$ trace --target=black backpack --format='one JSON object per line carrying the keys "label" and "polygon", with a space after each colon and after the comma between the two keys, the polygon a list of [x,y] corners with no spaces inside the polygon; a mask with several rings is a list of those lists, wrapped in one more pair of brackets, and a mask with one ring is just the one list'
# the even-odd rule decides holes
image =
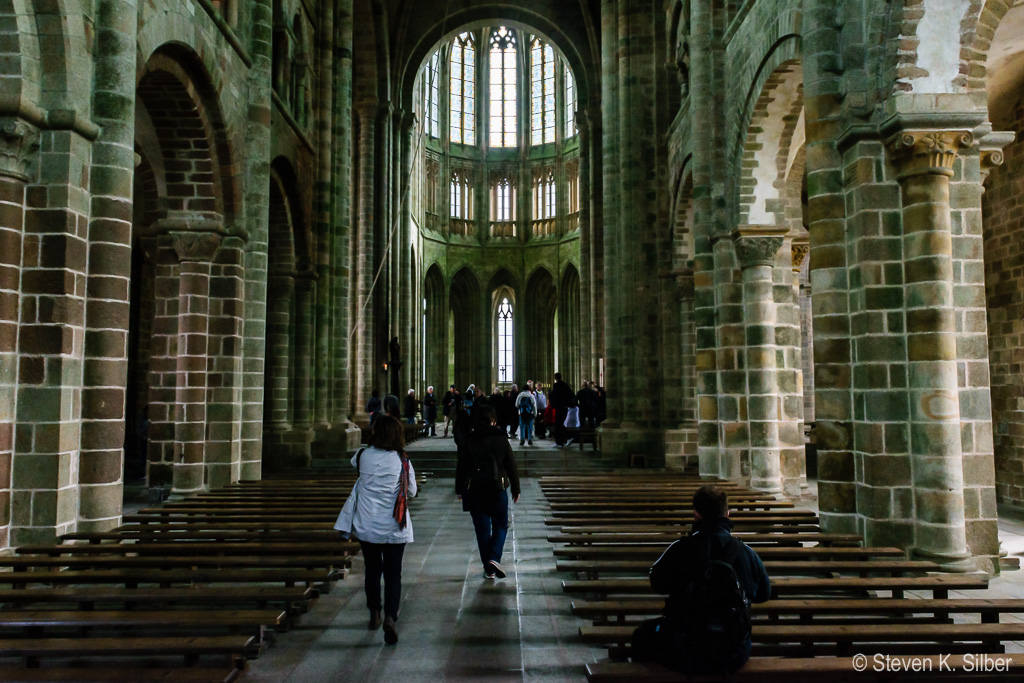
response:
{"label": "black backpack", "polygon": [[519,399],[518,411],[520,415],[526,417],[532,417],[534,414],[534,409],[533,402],[528,396],[524,396]]}
{"label": "black backpack", "polygon": [[703,565],[696,568],[691,575],[684,596],[685,611],[679,617],[682,637],[689,652],[715,668],[720,664],[724,671],[729,671],[730,660],[743,652],[747,640],[751,634],[751,620],[750,603],[733,566],[745,549],[739,541],[732,537],[720,557],[712,557],[709,536],[707,560]]}
{"label": "black backpack", "polygon": [[485,442],[475,444],[471,442],[469,448],[476,447],[472,463],[472,467],[467,484],[467,490],[471,491],[476,494],[486,494],[497,493],[505,489],[504,479],[500,471],[495,455]]}

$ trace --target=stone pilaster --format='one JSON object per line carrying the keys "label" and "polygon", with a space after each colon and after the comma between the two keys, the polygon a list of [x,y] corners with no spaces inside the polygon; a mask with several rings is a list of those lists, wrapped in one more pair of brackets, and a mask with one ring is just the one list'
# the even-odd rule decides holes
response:
{"label": "stone pilaster", "polygon": [[207,408],[207,384],[211,265],[222,240],[222,235],[214,232],[171,232],[172,243],[179,260],[179,274],[174,440],[173,494],[186,495],[202,490],[208,486],[206,474]]}
{"label": "stone pilaster", "polygon": [[307,321],[315,334],[314,344],[316,351],[309,360],[315,364],[315,372],[310,373],[308,388],[301,407],[296,406],[296,413],[303,413],[301,418],[306,425],[313,421],[325,428],[329,423],[331,361],[331,300],[332,250],[336,248],[332,219],[332,184],[335,172],[334,128],[336,111],[334,98],[335,76],[334,70],[336,45],[335,22],[336,0],[326,0],[319,3],[318,48],[318,86],[316,115],[317,165],[314,192],[315,229],[317,237],[317,246],[314,269],[320,283],[315,290],[315,320],[312,306]]}
{"label": "stone pilaster", "polygon": [[266,359],[266,366],[264,431],[284,432],[291,427],[290,411],[291,407],[289,377],[291,354],[291,334],[293,299],[295,291],[295,273],[271,273],[268,280]]}
{"label": "stone pilaster", "polygon": [[387,389],[379,384],[375,354],[375,311],[373,286],[376,267],[376,244],[375,233],[376,195],[375,191],[377,150],[375,141],[378,115],[377,103],[359,105],[357,112],[359,121],[358,155],[359,165],[355,183],[358,211],[353,253],[355,257],[353,291],[355,298],[354,315],[349,336],[351,340],[353,372],[355,377],[353,401],[355,405],[365,404],[373,388]]}
{"label": "stone pilaster", "polygon": [[22,250],[25,222],[25,191],[39,147],[39,134],[35,127],[18,119],[0,120],[0,550],[9,547],[9,533],[11,521],[11,474],[14,440],[14,430],[17,406],[19,321],[21,304],[20,288],[22,265]]}
{"label": "stone pilaster", "polygon": [[747,413],[751,487],[771,493],[783,492],[783,479],[779,435],[779,397],[776,373],[776,341],[775,337],[776,307],[773,298],[773,267],[776,254],[784,242],[785,229],[750,226],[733,231],[733,237],[737,259],[742,270],[747,386]]}
{"label": "stone pilaster", "polygon": [[964,566],[969,556],[965,534],[964,487],[958,397],[956,331],[954,312],[949,182],[959,149],[972,145],[971,133],[961,130],[903,130],[887,141],[898,166],[903,205],[903,250],[910,420],[910,454],[914,488],[914,555],[955,567]]}
{"label": "stone pilaster", "polygon": [[295,360],[295,385],[298,389],[294,398],[293,426],[297,429],[310,429],[312,422],[313,391],[308,390],[313,386],[314,338],[314,303],[317,293],[318,279],[314,271],[303,271],[296,274],[295,283]]}
{"label": "stone pilaster", "polygon": [[92,212],[89,230],[89,267],[86,308],[86,348],[82,402],[82,433],[80,459],[79,530],[109,529],[119,524],[122,504],[123,448],[124,442],[131,268],[133,179],[135,166],[134,141],[135,73],[137,21],[123,20],[137,15],[137,0],[103,0],[96,4],[96,41],[94,119],[103,131],[94,145],[94,163],[90,171]]}
{"label": "stone pilaster", "polygon": [[[412,251],[412,195],[411,188],[413,164],[413,135],[417,118],[413,112],[398,112],[399,125],[400,171],[398,186],[400,195],[399,202],[399,224],[392,247],[392,253],[398,257],[396,280],[398,284],[396,288],[401,306],[397,310],[398,336],[402,342],[405,358],[400,372],[402,392],[418,385],[416,370],[422,366],[423,359],[419,358],[421,346],[417,341],[419,337],[416,331],[422,327],[415,322],[422,313],[422,297],[417,295],[419,288],[415,278],[416,268],[411,259]],[[424,386],[416,394],[426,393]]]}
{"label": "stone pilaster", "polygon": [[[797,395],[801,417],[797,424],[797,436],[800,452],[797,464],[799,472],[799,481],[800,489],[808,488],[806,456],[804,442],[804,428],[807,417],[804,402],[807,364],[804,356],[805,344],[809,343],[810,337],[806,328],[810,321],[808,316],[804,315],[800,276],[803,264],[809,252],[809,239],[804,236],[791,238],[792,294],[793,314],[798,326],[795,350],[794,367],[798,369],[800,382]],[[793,491],[787,491],[787,495],[794,495]],[[799,495],[799,490],[794,494]]]}

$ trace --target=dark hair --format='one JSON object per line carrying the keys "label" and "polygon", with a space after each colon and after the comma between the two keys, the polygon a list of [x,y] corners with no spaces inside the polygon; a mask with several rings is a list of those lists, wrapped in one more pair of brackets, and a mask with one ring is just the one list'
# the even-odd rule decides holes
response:
{"label": "dark hair", "polygon": [[405,446],[404,429],[399,420],[389,415],[384,415],[375,420],[372,429],[370,445],[382,450],[393,451],[403,451]]}
{"label": "dark hair", "polygon": [[562,377],[560,372],[556,372],[554,375],[554,379],[557,381],[559,381],[563,378]]}
{"label": "dark hair", "polygon": [[726,491],[713,484],[709,484],[700,487],[695,493],[693,497],[693,505],[694,509],[703,519],[713,519],[725,517],[729,509],[728,498]]}
{"label": "dark hair", "polygon": [[483,404],[474,407],[472,414],[475,428],[481,429],[485,429],[497,421],[497,416],[495,408],[489,404]]}

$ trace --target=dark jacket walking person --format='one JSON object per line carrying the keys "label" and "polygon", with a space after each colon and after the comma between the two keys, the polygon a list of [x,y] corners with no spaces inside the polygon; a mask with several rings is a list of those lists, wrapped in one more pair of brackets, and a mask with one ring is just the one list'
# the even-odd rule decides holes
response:
{"label": "dark jacket walking person", "polygon": [[418,402],[415,396],[415,390],[410,388],[404,399],[404,416],[408,424],[414,424],[418,405]]}
{"label": "dark jacket walking person", "polygon": [[510,488],[512,502],[518,502],[520,495],[520,484],[514,454],[504,430],[498,426],[494,406],[485,405],[474,409],[474,428],[464,448],[460,449],[455,481],[456,494],[461,497],[464,510],[470,512],[473,520],[484,577],[488,579],[504,578],[506,574],[500,563],[508,529]]}
{"label": "dark jacket walking person", "polygon": [[429,428],[429,436],[436,436],[437,406],[438,402],[435,394],[433,386],[428,386],[427,392],[422,401],[422,410],[423,418]]}
{"label": "dark jacket walking person", "polygon": [[443,436],[447,438],[449,427],[453,426],[455,415],[455,406],[463,404],[458,390],[453,383],[442,399],[443,414],[445,419],[445,427]]}
{"label": "dark jacket walking person", "polygon": [[568,384],[563,381],[560,373],[555,373],[554,382],[549,395],[549,400],[556,412],[554,429],[556,445],[564,446],[568,436],[564,423],[569,409],[575,402],[575,396]]}
{"label": "dark jacket walking person", "polygon": [[[417,494],[415,472],[404,451],[404,431],[399,421],[390,416],[382,416],[375,421],[369,447],[361,450],[350,461],[358,471],[358,480],[334,527],[351,533],[359,540],[365,563],[365,593],[370,616],[368,629],[375,630],[383,624],[385,642],[392,645],[398,641],[397,623],[401,593],[401,568],[405,544],[413,541],[413,529],[406,502]],[[381,611],[381,578],[384,582],[383,618]]]}

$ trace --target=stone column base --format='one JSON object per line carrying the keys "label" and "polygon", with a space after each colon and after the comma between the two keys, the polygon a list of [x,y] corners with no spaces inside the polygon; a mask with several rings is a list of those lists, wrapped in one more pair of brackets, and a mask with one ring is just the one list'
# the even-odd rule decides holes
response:
{"label": "stone column base", "polygon": [[294,471],[308,468],[311,462],[311,447],[314,431],[308,428],[269,429],[263,433],[263,470],[267,472]]}
{"label": "stone column base", "polygon": [[950,555],[933,553],[919,549],[913,548],[910,552],[912,560],[930,561],[940,565],[944,571],[962,573],[967,573],[977,571],[986,571],[985,567],[988,566],[987,572],[991,573],[995,570],[991,566],[991,558],[986,563],[985,558],[968,555]]}
{"label": "stone column base", "polygon": [[685,425],[675,429],[666,430],[664,434],[665,444],[665,464],[667,469],[673,470],[697,472],[698,466],[698,445],[697,424]]}
{"label": "stone column base", "polygon": [[645,456],[645,467],[650,468],[662,468],[666,466],[666,429],[638,427],[630,423],[623,423],[619,425],[600,427],[601,449],[603,455],[621,457],[621,467],[628,467],[630,463],[630,456],[634,454],[640,454]]}
{"label": "stone column base", "polygon": [[349,420],[334,425],[319,426],[314,429],[312,449],[312,457],[317,461],[332,460],[342,460],[348,458],[351,453],[360,447],[362,440],[362,432],[359,426]]}

